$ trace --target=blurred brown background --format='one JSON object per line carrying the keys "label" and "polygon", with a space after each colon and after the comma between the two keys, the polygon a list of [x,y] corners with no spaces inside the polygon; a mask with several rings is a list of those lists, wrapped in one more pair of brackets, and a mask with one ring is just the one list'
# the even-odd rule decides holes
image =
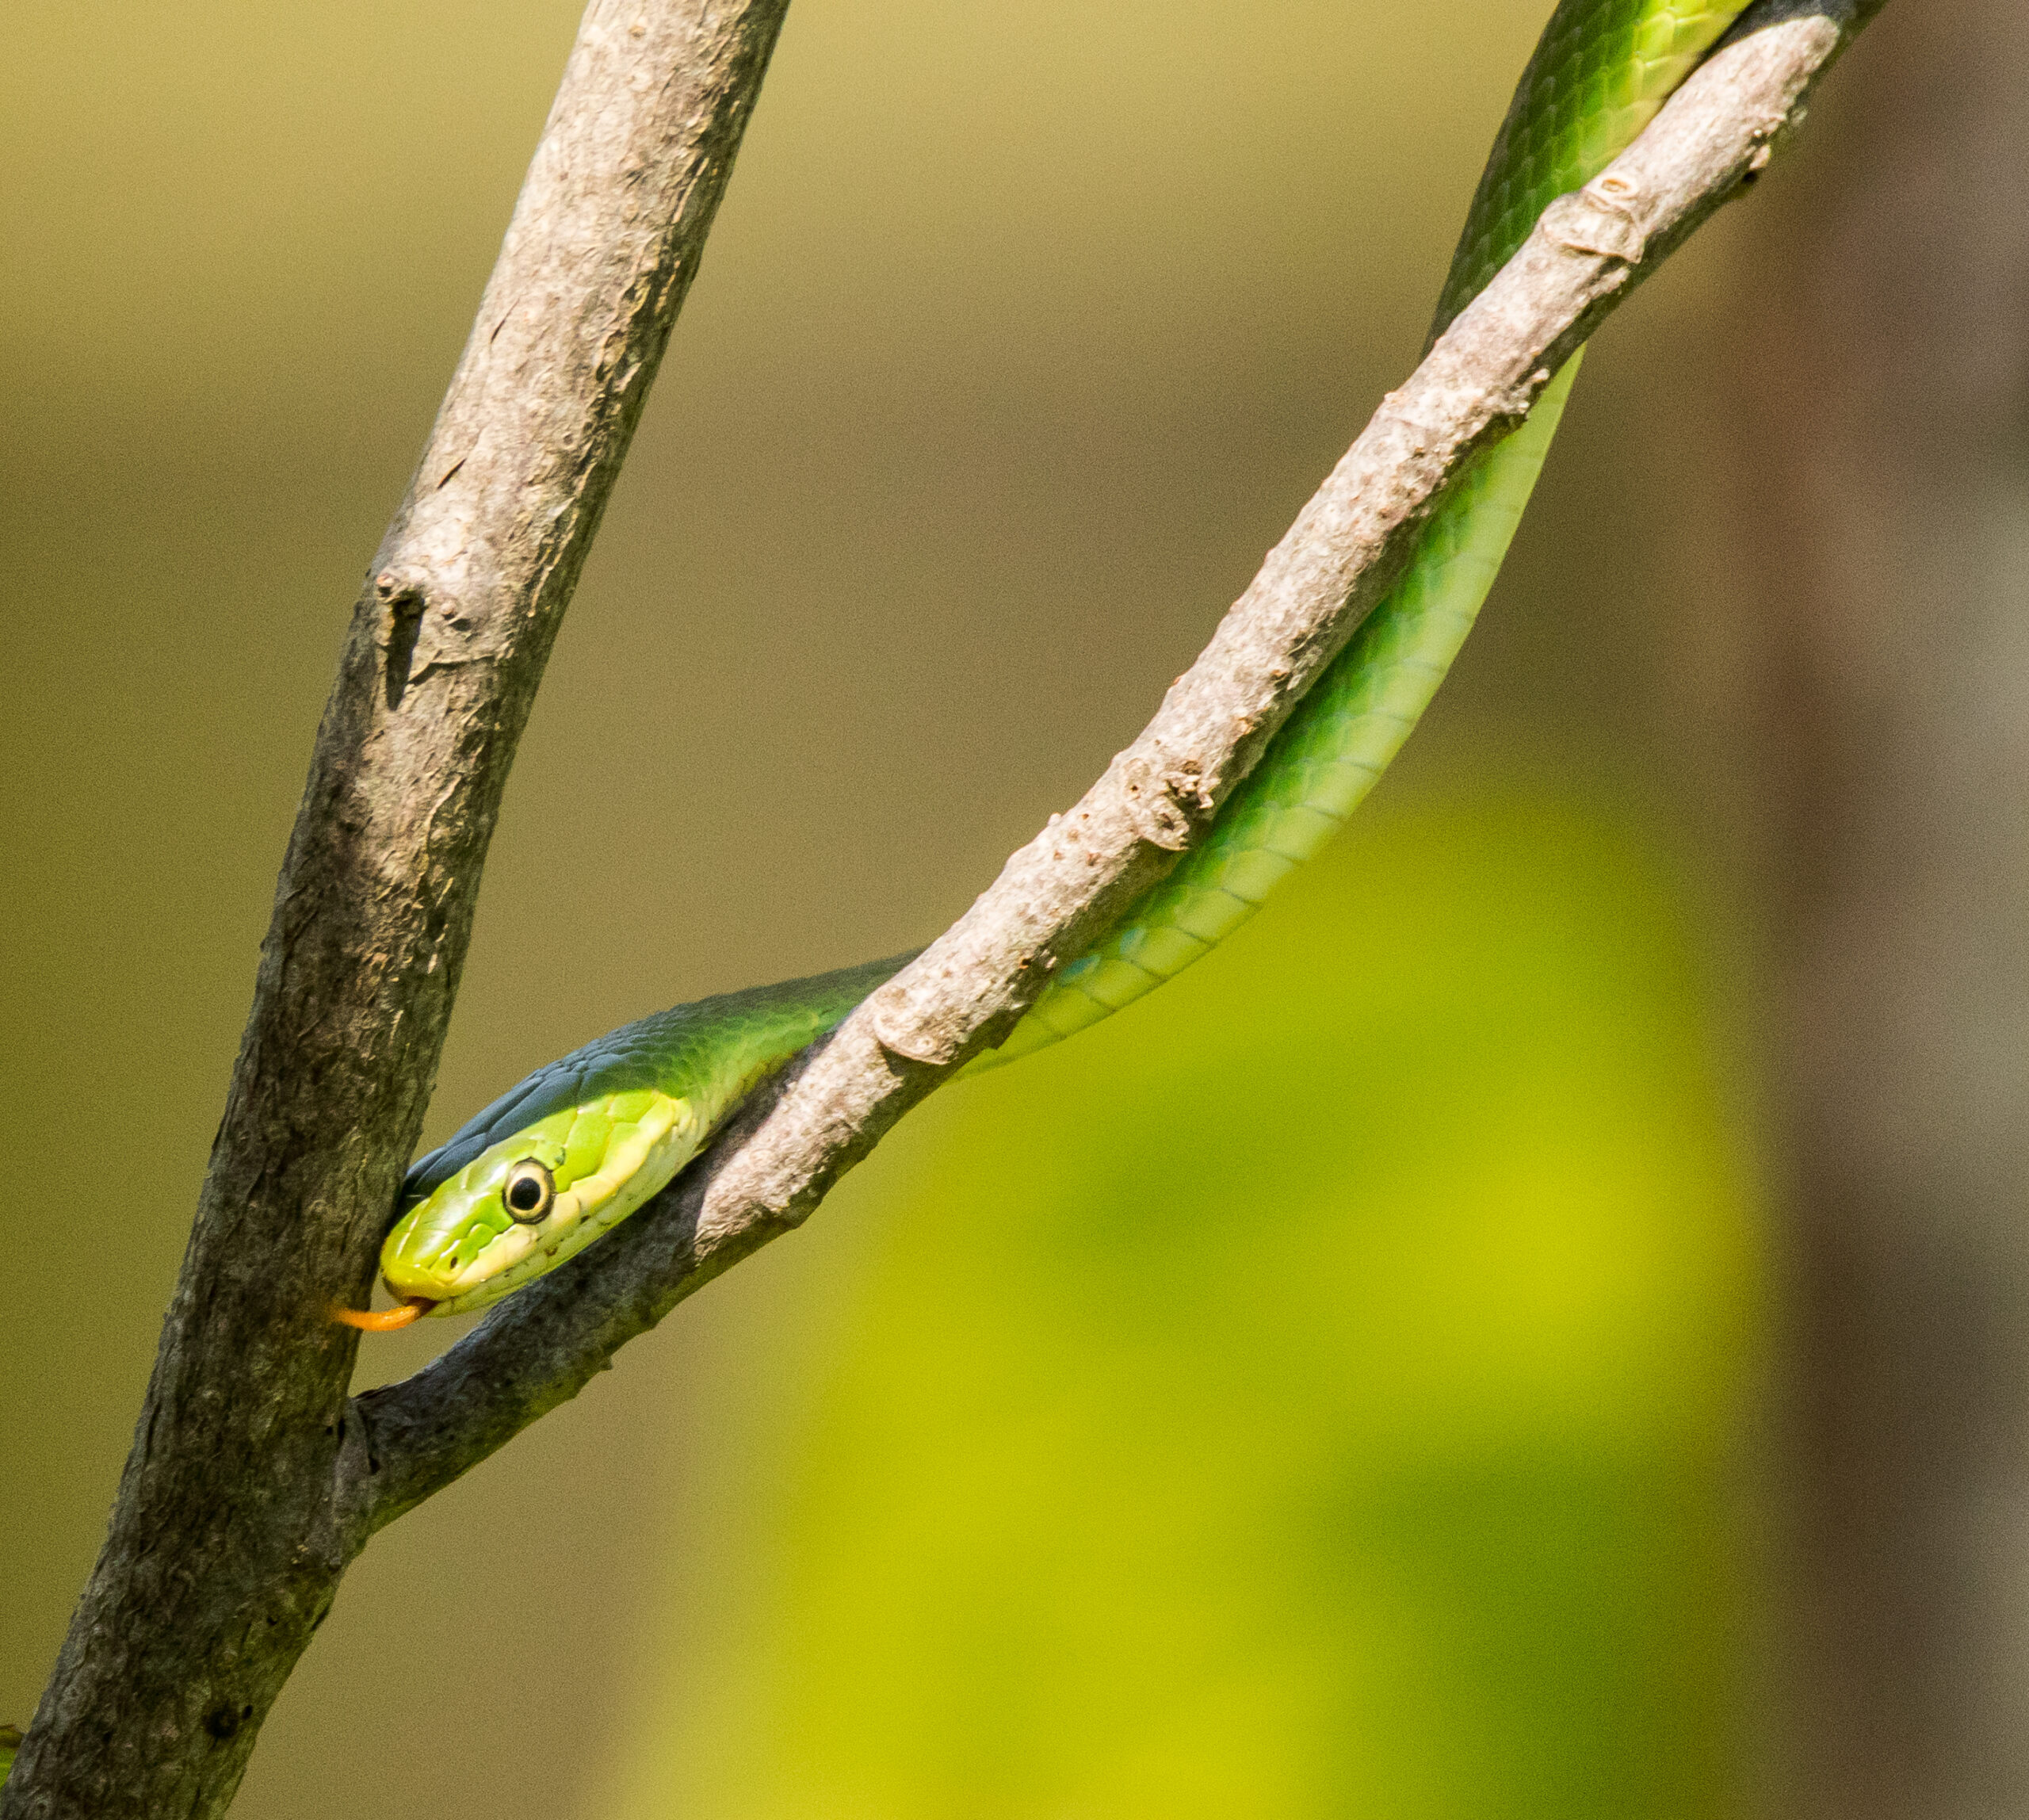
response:
{"label": "blurred brown background", "polygon": [[2002,0],[1891,8],[1843,80],[1816,155],[1753,225],[1757,331],[1730,360],[1746,437],[1783,455],[1737,495],[1744,582],[1741,698],[1755,704],[1741,774],[1757,787],[1779,1130],[1781,1339],[1775,1482],[1785,1529],[1771,1580],[1782,1612],[1787,1807],[1825,1819],[2019,1811],[2029,1793],[2029,14]]}
{"label": "blurred brown background", "polygon": [[[335,1816],[403,1797],[445,1814],[1683,1814],[1733,1811],[1772,1759],[1844,1762],[1856,1738],[1892,1736],[1907,1779],[1881,1812],[1986,1811],[1926,1806],[1920,1690],[1849,1702],[1799,1751],[1766,1714],[1800,1627],[1825,1660],[1856,1659],[1806,1568],[1830,1557],[1796,1512],[1822,1496],[1821,1400],[1772,1398],[1757,1183],[1796,1102],[1767,1091],[1766,980],[1788,978],[1807,916],[1794,832],[1862,794],[1783,744],[1799,723],[1763,635],[1813,586],[1794,564],[1839,474],[1793,495],[1795,429],[1852,373],[1920,355],[1933,317],[1907,332],[1811,313],[1828,211],[1849,211],[1824,258],[1871,248],[1901,283],[1932,256],[1875,233],[1863,170],[1896,171],[1915,197],[1977,157],[1878,150],[1898,71],[1944,74],[1906,129],[2001,107],[2020,32],[1993,0],[1893,10],[1827,90],[1797,161],[1724,217],[1609,326],[1485,623],[1369,822],[1240,944],[1087,1047],[954,1095],[913,1119],[805,1233],[716,1285],[573,1406],[399,1527],[361,1564],[269,1728],[239,1811]],[[1407,369],[1465,200],[1540,23],[1539,0],[1186,0],[1092,6],[797,0],[703,270],[559,648],[508,796],[431,1139],[525,1069],[641,1011],[927,939],[1146,716],[1381,393]],[[18,1129],[0,1321],[0,1715],[26,1719],[101,1534],[250,982],[301,767],[361,566],[398,499],[540,128],[577,10],[548,0],[281,13],[227,1],[16,6],[1,31],[9,711],[6,1093]],[[1940,1399],[2006,1375],[2019,1303],[2004,1297],[1982,1329],[2008,1336],[1993,1359],[1940,1365]],[[2019,524],[2019,391],[1998,410],[1996,522]],[[1993,1171],[1977,1243],[2011,1246],[2022,1174]],[[1979,195],[2008,216],[2022,136],[1987,143]],[[2019,600],[2019,538],[1954,579]],[[2000,1736],[2016,1709],[2013,1665],[1968,1669]],[[390,1375],[441,1344],[441,1329],[377,1343],[367,1367]],[[1818,1338],[1775,1382],[1855,1375]],[[1887,407],[1821,431],[1851,449],[1889,433]],[[2012,876],[1990,894],[1990,939],[2021,933]],[[1987,795],[2019,784],[2006,740],[1977,767]],[[1993,1524],[2019,1532],[2018,1487],[1985,1479]],[[1863,1000],[1828,1041],[1851,1053],[1874,1025]],[[1881,1571],[1909,1543],[1890,1523],[1863,1550]],[[1178,1109],[1199,1145],[1143,1147]],[[1808,1245],[1779,1248],[1794,1276],[1823,1280]]]}

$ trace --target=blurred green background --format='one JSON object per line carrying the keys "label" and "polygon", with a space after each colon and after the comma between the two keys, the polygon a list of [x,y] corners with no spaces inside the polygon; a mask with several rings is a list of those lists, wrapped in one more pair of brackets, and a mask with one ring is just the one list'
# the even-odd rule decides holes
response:
{"label": "blurred green background", "polygon": [[[1752,1449],[1760,1262],[1733,967],[1741,922],[1701,777],[1687,674],[1728,659],[1709,637],[1718,409],[1699,374],[1736,304],[1737,228],[1722,219],[1603,335],[1488,619],[1436,710],[1355,832],[1217,957],[1114,1026],[925,1107],[801,1234],[713,1287],[581,1399],[374,1543],[274,1715],[236,1811],[318,1820],[400,1799],[433,1814],[877,1820],[1718,1814],[1733,1810],[1752,1730]],[[510,787],[429,1138],[562,1048],[671,1001],[888,953],[934,934],[1133,732],[1419,343],[1456,226],[1545,0],[797,1],[720,224]],[[275,10],[234,0],[17,2],[1,23],[6,629],[6,1099],[22,1133],[0,1290],[0,1717],[28,1717],[101,1532],[236,1043],[273,878],[349,606],[450,370],[571,36],[572,0]],[[440,1325],[369,1344],[366,1370],[396,1375],[448,1336]]]}

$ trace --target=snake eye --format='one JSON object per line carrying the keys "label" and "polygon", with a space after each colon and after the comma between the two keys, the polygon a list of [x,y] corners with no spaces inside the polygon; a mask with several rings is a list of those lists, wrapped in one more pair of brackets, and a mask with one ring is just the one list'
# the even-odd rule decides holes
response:
{"label": "snake eye", "polygon": [[536,1159],[529,1158],[514,1164],[509,1172],[502,1187],[502,1199],[512,1218],[518,1223],[535,1223],[548,1213],[554,1199],[554,1183],[551,1171]]}

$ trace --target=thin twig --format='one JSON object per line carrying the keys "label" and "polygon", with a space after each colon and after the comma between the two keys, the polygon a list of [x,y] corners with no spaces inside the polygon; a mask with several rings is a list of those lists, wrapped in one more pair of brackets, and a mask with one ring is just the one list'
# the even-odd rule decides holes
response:
{"label": "thin twig", "polygon": [[1393,583],[1445,483],[1477,449],[1514,427],[1553,371],[1701,222],[1754,179],[1802,113],[1805,97],[1881,0],[1763,0],[1626,153],[1583,191],[1553,203],[1526,246],[1454,323],[1339,462],[1144,731],[1067,815],[1053,819],[957,923],[790,1075],[753,1103],[695,1168],[578,1260],[507,1299],[484,1323],[420,1374],[358,1399],[363,1444],[342,1462],[339,1521],[350,1547],[441,1487],[587,1383],[625,1341],[650,1328],[701,1284],[804,1218],[905,1111],[1009,1028],[1058,966],[1089,945],[1195,840],[1309,685]]}

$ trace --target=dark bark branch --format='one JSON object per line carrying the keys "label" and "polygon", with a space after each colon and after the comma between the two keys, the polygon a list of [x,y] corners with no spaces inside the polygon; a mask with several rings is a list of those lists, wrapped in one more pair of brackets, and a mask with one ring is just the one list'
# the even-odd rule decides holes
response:
{"label": "dark bark branch", "polygon": [[1170,867],[1201,832],[1309,685],[1396,579],[1444,484],[1477,449],[1515,426],[1553,371],[1698,224],[1759,174],[1814,83],[1878,5],[1781,0],[1756,7],[1631,148],[1584,191],[1553,203],[1527,246],[1450,328],[1401,390],[1392,395],[1297,521],[1145,731],[1077,805],[1011,859],[995,884],[911,966],[872,997],[801,1069],[752,1104],[700,1164],[583,1256],[518,1293],[424,1372],[358,1399],[365,1446],[342,1462],[338,1519],[350,1546],[429,1496],[587,1383],[618,1348],[705,1281],[803,1218],[904,1112],[1009,1029],[1059,965],[1081,951]]}
{"label": "dark bark branch", "polygon": [[0,1805],[6,1816],[216,1815],[229,1803],[268,1707],[330,1604],[352,1548],[335,1524],[332,1485],[352,1476],[361,1436],[346,1415],[355,1340],[324,1311],[366,1290],[377,1241],[427,1103],[503,785],[550,647],[701,251],[779,28],[785,0],[592,0],[466,349],[417,472],[354,614],[281,879],[243,1047],[109,1535]]}

